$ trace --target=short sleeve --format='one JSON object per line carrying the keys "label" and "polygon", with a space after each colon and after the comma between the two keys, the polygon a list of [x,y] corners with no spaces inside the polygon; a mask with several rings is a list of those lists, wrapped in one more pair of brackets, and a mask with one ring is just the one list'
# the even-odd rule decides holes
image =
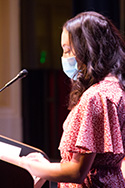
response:
{"label": "short sleeve", "polygon": [[64,123],[64,133],[63,133],[59,148],[67,151],[84,153],[87,152],[103,153],[107,152],[120,153],[124,153],[123,143],[122,138],[119,122],[117,111],[117,106],[111,101],[106,97],[97,92],[92,94],[86,93],[82,96],[79,103],[71,112]]}

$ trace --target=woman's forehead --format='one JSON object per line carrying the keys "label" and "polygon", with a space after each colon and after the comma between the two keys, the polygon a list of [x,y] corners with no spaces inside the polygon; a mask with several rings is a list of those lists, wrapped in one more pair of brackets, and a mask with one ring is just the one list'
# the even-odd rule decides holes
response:
{"label": "woman's forehead", "polygon": [[64,28],[61,35],[61,45],[62,47],[67,46],[69,46],[69,35],[68,31]]}

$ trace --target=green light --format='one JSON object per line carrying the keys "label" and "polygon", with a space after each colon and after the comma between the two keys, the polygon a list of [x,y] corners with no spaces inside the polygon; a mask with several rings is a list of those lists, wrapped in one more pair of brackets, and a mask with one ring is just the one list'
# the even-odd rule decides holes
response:
{"label": "green light", "polygon": [[40,55],[40,63],[44,64],[46,60],[47,51],[46,53],[46,51],[42,51]]}

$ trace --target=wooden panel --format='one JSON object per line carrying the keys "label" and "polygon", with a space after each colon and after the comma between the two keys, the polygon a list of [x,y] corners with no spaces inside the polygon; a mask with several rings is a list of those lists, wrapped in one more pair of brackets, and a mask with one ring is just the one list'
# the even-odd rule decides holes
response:
{"label": "wooden panel", "polygon": [[[19,23],[19,0],[0,0],[0,88],[1,88],[8,82],[17,75],[20,70],[20,41],[19,36],[20,32]],[[19,140],[21,140],[22,137],[21,132],[22,134],[21,127],[21,108],[20,81],[18,81],[12,85],[11,86],[0,93],[0,134]]]}
{"label": "wooden panel", "polygon": [[[4,87],[2,86],[6,83],[5,82],[9,81],[10,77],[10,57],[9,40],[9,35],[10,29],[9,22],[8,18],[10,13],[9,6],[9,2],[8,0],[4,1],[0,0],[0,87]],[[10,106],[10,90],[9,88],[8,92],[1,93],[0,96],[0,106],[3,107],[1,106],[5,107]]]}

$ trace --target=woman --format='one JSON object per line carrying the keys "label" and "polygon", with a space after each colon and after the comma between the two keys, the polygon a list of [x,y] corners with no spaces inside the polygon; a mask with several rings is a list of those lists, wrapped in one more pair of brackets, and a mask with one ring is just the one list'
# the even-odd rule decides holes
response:
{"label": "woman", "polygon": [[121,162],[125,155],[125,75],[125,45],[118,31],[112,23],[106,17],[94,12],[85,12],[80,14],[69,20],[64,24],[61,39],[61,43],[63,51],[62,62],[63,70],[71,79],[72,87],[68,107],[71,111],[64,123],[63,128],[64,130],[59,147],[62,159],[60,163],[52,163],[41,157],[39,154],[35,153],[29,155],[25,158],[15,159],[8,159],[5,157],[2,158],[24,167],[34,176],[39,177],[45,180],[49,180],[59,182],[57,187],[64,188],[92,188],[121,188],[125,187],[125,184],[121,170]]}

